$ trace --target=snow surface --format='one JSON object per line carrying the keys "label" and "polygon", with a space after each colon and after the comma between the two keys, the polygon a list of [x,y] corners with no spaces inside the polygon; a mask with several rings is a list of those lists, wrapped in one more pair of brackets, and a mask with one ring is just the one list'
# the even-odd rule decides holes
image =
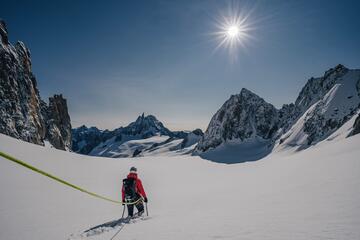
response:
{"label": "snow surface", "polygon": [[[82,187],[115,199],[119,199],[122,178],[126,176],[130,167],[136,165],[149,198],[149,218],[126,225],[114,239],[167,239],[287,239],[360,239],[360,160],[360,134],[349,138],[336,138],[336,141],[325,141],[301,152],[284,154],[272,153],[260,161],[229,165],[216,163],[192,156],[165,156],[115,159],[86,156],[30,144],[0,134],[0,150],[19,158]],[[58,183],[0,157],[0,239],[12,240],[103,239],[109,240],[119,228],[111,229],[90,237],[81,236],[80,233],[92,227],[119,218],[122,210],[121,206],[97,199]]]}

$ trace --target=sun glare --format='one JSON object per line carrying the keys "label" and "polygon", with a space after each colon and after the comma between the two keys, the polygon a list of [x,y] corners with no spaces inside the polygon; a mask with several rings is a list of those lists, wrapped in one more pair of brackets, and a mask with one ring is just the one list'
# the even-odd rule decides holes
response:
{"label": "sun glare", "polygon": [[239,34],[239,30],[238,26],[230,26],[227,31],[227,33],[228,37],[232,37],[231,38],[235,37]]}
{"label": "sun glare", "polygon": [[223,48],[228,50],[230,56],[237,59],[238,53],[239,48],[245,48],[246,43],[251,37],[250,33],[253,28],[250,20],[250,16],[251,10],[247,14],[243,11],[240,11],[237,7],[231,9],[224,15],[220,15],[216,20],[216,25],[217,31],[212,34],[216,36],[215,37],[218,42],[216,49]]}

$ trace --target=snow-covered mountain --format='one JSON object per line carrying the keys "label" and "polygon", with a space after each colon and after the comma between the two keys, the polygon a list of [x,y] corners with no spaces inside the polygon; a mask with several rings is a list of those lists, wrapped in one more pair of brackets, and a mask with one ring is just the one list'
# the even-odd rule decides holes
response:
{"label": "snow-covered mountain", "polygon": [[145,116],[143,112],[143,114],[137,118],[135,122],[130,123],[127,127],[121,129],[121,131],[124,135],[141,136],[141,138],[145,138],[153,136],[160,134],[160,135],[164,135],[171,136],[172,132],[163,125],[155,116],[151,115]]}
{"label": "snow-covered mountain", "polygon": [[166,128],[155,116],[142,114],[136,120],[125,127],[118,128],[112,131],[106,130],[102,131],[95,127],[87,128],[86,126],[82,126],[73,130],[73,151],[94,156],[103,156],[116,158],[123,157],[137,157],[141,156],[152,155],[156,152],[172,151],[180,153],[179,150],[187,148],[197,143],[203,133],[200,129],[190,132],[181,131],[173,132]]}
{"label": "snow-covered mountain", "polygon": [[44,145],[44,141],[48,141],[56,148],[65,150],[71,148],[71,124],[66,101],[61,95],[55,95],[49,99],[49,105],[46,104],[40,97],[36,79],[31,69],[31,63],[30,52],[23,42],[17,42],[14,47],[9,41],[8,34],[5,22],[0,19],[0,132],[13,137],[37,144]]}
{"label": "snow-covered mountain", "polygon": [[284,147],[294,146],[300,149],[305,148],[322,140],[338,129],[356,113],[360,106],[360,70],[351,70],[339,65],[334,68],[326,72],[323,77],[310,79],[300,93],[295,103],[295,106],[301,114],[290,130],[280,137],[279,143]]}
{"label": "snow-covered mountain", "polygon": [[278,110],[272,105],[248,90],[243,88],[240,93],[230,97],[212,118],[206,131],[196,148],[196,153],[206,158],[214,160],[220,155],[225,156],[229,148],[238,149],[238,153],[233,160],[226,159],[227,162],[234,162],[260,159],[271,152],[274,147],[282,149],[290,147],[300,150],[322,141],[338,129],[356,113],[360,106],[360,70],[351,70],[340,64],[324,73],[323,77],[309,79],[294,103],[286,104]]}
{"label": "snow-covered mountain", "polygon": [[271,139],[279,128],[279,118],[277,109],[272,105],[268,103],[263,99],[258,96],[247,89],[243,88],[239,94],[231,96],[223,105],[212,118],[203,138],[202,138],[197,147],[198,151],[206,151],[210,148],[215,148],[224,142],[236,139],[243,141],[247,139],[253,139],[257,137],[265,139]]}
{"label": "snow-covered mountain", "polygon": [[91,127],[89,128],[84,125],[80,127],[72,129],[72,150],[75,152],[83,154],[89,154],[93,148],[94,148],[101,143],[105,141],[113,136],[112,132],[108,130],[102,131],[95,127]]}

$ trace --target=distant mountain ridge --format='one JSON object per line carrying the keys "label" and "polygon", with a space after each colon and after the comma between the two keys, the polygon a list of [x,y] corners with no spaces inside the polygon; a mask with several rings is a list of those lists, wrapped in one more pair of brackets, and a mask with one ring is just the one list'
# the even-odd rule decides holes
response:
{"label": "distant mountain ridge", "polygon": [[[75,152],[88,155],[112,157],[130,157],[141,156],[142,151],[154,149],[171,142],[175,140],[181,139],[181,142],[178,147],[174,146],[173,150],[178,150],[189,146],[189,143],[195,144],[199,140],[203,133],[200,129],[197,129],[192,132],[178,131],[171,131],[167,128],[153,115],[147,115],[146,117],[144,113],[126,127],[120,127],[111,131],[109,130],[100,130],[95,127],[88,128],[84,126],[79,127],[72,130],[73,139],[72,150]],[[168,138],[158,138],[153,143],[150,139],[146,144],[142,140],[151,138],[157,136],[165,136]],[[126,144],[132,141],[133,143],[131,147]],[[134,142],[137,141],[138,145]]]}

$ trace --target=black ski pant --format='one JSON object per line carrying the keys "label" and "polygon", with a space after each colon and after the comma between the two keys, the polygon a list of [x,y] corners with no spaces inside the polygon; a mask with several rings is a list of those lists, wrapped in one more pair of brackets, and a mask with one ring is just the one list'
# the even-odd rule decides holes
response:
{"label": "black ski pant", "polygon": [[144,207],[143,202],[141,199],[138,203],[130,205],[127,205],[128,210],[128,214],[131,218],[133,216],[134,206],[135,204],[135,206],[140,214],[141,213],[144,211]]}

